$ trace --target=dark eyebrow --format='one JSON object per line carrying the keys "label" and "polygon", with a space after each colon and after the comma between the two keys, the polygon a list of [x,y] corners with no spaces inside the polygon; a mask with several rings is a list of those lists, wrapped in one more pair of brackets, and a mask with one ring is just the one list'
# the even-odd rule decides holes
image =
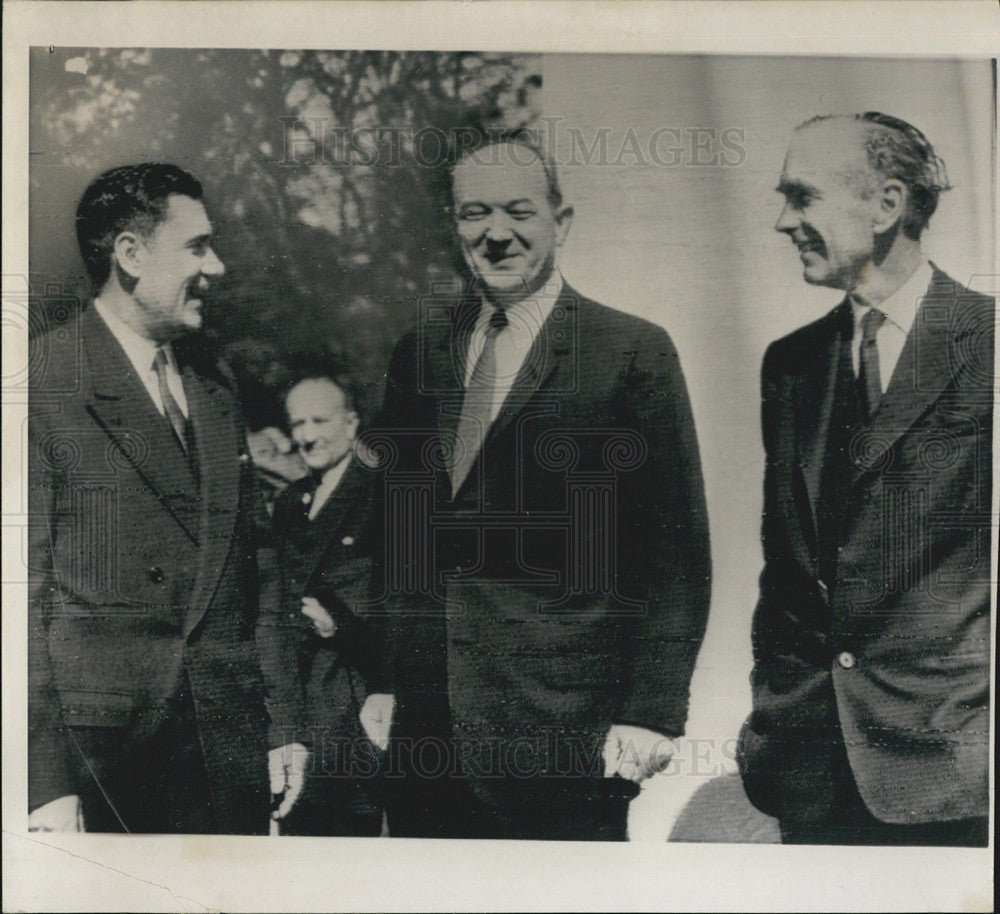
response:
{"label": "dark eyebrow", "polygon": [[496,205],[506,209],[521,205],[535,206],[536,205],[531,198],[519,198],[501,204],[493,204],[480,201],[467,201],[462,204],[460,208],[479,207],[484,207],[491,208]]}
{"label": "dark eyebrow", "polygon": [[786,196],[807,193],[814,194],[818,192],[816,188],[799,181],[781,179],[775,189],[779,193]]}
{"label": "dark eyebrow", "polygon": [[190,239],[186,242],[186,246],[191,247],[196,247],[210,244],[212,236],[209,234],[203,234]]}

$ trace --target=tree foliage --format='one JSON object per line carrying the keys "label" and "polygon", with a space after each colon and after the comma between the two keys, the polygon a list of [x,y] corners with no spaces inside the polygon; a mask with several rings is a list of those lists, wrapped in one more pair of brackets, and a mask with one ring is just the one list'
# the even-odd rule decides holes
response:
{"label": "tree foliage", "polygon": [[[141,160],[175,161],[201,178],[227,272],[206,315],[208,330],[227,348],[252,389],[251,406],[264,406],[268,390],[280,381],[284,356],[302,348],[323,346],[339,356],[357,381],[369,411],[380,396],[380,382],[394,341],[415,316],[419,300],[437,277],[451,275],[454,253],[433,180],[443,138],[465,128],[513,127],[532,123],[540,77],[536,57],[505,54],[408,52],[147,49],[36,49],[32,56],[31,154],[31,269],[35,280],[73,286],[83,274],[72,240],[72,210],[86,183],[108,167]],[[260,424],[273,416],[250,416]]]}

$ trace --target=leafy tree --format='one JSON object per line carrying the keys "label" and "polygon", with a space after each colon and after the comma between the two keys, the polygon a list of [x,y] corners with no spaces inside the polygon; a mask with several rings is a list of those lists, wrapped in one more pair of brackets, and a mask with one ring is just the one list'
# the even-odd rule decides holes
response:
{"label": "leafy tree", "polygon": [[227,272],[206,315],[208,332],[228,348],[251,393],[252,421],[260,425],[274,420],[274,406],[267,394],[281,381],[283,360],[293,351],[320,345],[337,354],[360,385],[362,406],[369,414],[381,399],[381,381],[394,342],[416,314],[418,300],[436,278],[451,276],[454,259],[448,226],[432,179],[443,153],[442,141],[461,130],[529,125],[539,115],[534,106],[541,80],[537,57],[511,54],[408,52],[149,49],[34,49],[31,61],[30,259],[34,288],[84,291],[83,269],[75,252],[72,211],[86,184],[101,171],[126,162],[167,159],[188,168],[202,180]]}

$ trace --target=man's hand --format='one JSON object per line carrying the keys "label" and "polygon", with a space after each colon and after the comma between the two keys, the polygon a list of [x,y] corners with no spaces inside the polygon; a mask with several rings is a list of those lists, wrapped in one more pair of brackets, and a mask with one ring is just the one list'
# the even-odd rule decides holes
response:
{"label": "man's hand", "polygon": [[279,820],[285,817],[295,804],[303,788],[309,752],[303,744],[297,742],[284,745],[269,751],[268,758],[271,796],[281,797],[280,805],[272,814],[272,819]]}
{"label": "man's hand", "polygon": [[386,751],[388,747],[390,731],[395,702],[394,695],[381,693],[367,695],[366,700],[359,713],[360,722],[368,738],[382,751]]}
{"label": "man's hand", "polygon": [[301,612],[308,617],[313,620],[315,632],[321,637],[330,639],[336,632],[337,626],[335,621],[326,608],[313,597],[305,596],[302,600]]}
{"label": "man's hand", "polygon": [[615,724],[610,729],[604,745],[605,777],[612,777],[616,774],[638,783],[666,769],[676,748],[676,741],[650,730],[629,725]]}
{"label": "man's hand", "polygon": [[28,824],[28,832],[85,832],[82,810],[82,805],[78,795],[65,795],[42,806],[29,813]]}

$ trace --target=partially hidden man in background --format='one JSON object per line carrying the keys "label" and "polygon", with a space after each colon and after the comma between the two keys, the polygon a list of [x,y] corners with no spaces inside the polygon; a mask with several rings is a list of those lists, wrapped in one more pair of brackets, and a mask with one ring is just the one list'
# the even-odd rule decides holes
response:
{"label": "partially hidden man in background", "polygon": [[707,518],[694,424],[677,353],[662,328],[586,299],[564,282],[555,260],[572,222],[551,161],[522,133],[460,149],[449,171],[450,211],[472,284],[460,294],[431,295],[422,305],[419,327],[403,336],[390,366],[381,440],[388,466],[379,516],[386,526],[385,601],[388,617],[384,678],[362,710],[370,729],[393,727],[387,774],[389,828],[392,835],[624,840],[629,804],[643,779],[665,768],[686,721],[690,678],[706,624],[710,584]]}
{"label": "partially hidden man in background", "polygon": [[378,796],[379,754],[363,732],[358,715],[365,698],[369,668],[377,653],[369,626],[358,610],[369,593],[373,550],[370,541],[370,503],[375,473],[357,456],[356,435],[359,424],[350,380],[322,359],[303,356],[295,360],[294,379],[284,396],[290,438],[310,473],[287,486],[275,499],[272,532],[280,578],[278,605],[262,608],[262,645],[272,639],[277,650],[264,652],[264,672],[270,703],[279,705],[271,717],[301,728],[285,737],[312,745],[304,790],[296,805],[282,823],[282,834],[378,836],[382,827],[381,803]]}
{"label": "partially hidden man in background", "polygon": [[280,815],[293,803],[306,753],[300,745],[268,748],[266,712],[255,637],[256,607],[252,534],[252,478],[232,376],[191,333],[202,325],[202,296],[224,269],[211,247],[211,229],[198,180],[172,165],[148,164],[115,168],[93,181],[79,202],[76,224],[81,253],[98,295],[81,313],[33,342],[29,437],[29,828],[37,830],[234,833],[267,833],[269,818],[269,760],[272,791],[285,793]]}
{"label": "partially hidden man in background", "polygon": [[753,710],[741,734],[740,759],[745,788],[753,803],[779,820],[784,842],[986,845],[988,813],[990,625],[990,535],[994,301],[965,288],[926,260],[919,240],[947,183],[944,165],[919,130],[889,115],[868,114],[812,119],[793,136],[778,188],[786,202],[775,228],[789,235],[799,251],[805,282],[842,289],[847,296],[831,313],[770,346],[762,368],[762,421],[766,456],[763,526],[765,562],[753,628]]}

